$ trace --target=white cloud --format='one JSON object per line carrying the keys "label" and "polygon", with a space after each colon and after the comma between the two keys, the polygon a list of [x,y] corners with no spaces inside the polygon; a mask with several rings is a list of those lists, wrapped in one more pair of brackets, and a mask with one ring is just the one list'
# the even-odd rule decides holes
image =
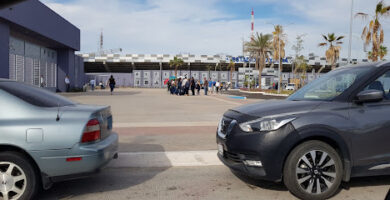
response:
{"label": "white cloud", "polygon": [[[124,53],[172,53],[189,52],[195,54],[210,54],[225,53],[235,55],[240,55],[242,51],[242,38],[249,36],[250,28],[249,19],[236,19],[233,13],[223,10],[217,6],[218,0],[201,0],[197,1],[169,0],[128,1],[112,0],[108,1],[102,0],[75,0],[67,2],[52,0],[43,0],[44,3],[81,29],[81,52],[93,52],[97,50],[100,31],[103,27],[104,35],[104,49],[111,49],[120,47],[124,49]],[[312,52],[322,56],[326,50],[317,46],[322,40],[321,34],[334,32],[338,35],[349,36],[350,0],[330,0],[324,1],[302,0],[282,0],[275,3],[270,0],[249,1],[245,0],[233,0],[239,2],[257,5],[266,4],[273,4],[281,8],[272,19],[260,18],[261,13],[256,13],[255,27],[257,31],[267,33],[272,32],[272,25],[265,25],[266,21],[278,22],[283,21],[287,23],[294,19],[294,24],[285,28],[289,42],[286,48],[287,54],[294,54],[290,47],[298,34],[306,33],[304,54]],[[353,57],[365,57],[363,50],[363,43],[359,37],[364,24],[361,20],[354,19]],[[373,12],[376,1],[355,0],[355,11]],[[341,54],[342,58],[347,56],[348,38],[345,38]],[[290,16],[298,16],[290,18],[284,18],[277,13],[286,13]],[[385,26],[385,33],[390,36],[390,29]],[[388,35],[385,39],[385,45],[389,47],[387,39]]]}

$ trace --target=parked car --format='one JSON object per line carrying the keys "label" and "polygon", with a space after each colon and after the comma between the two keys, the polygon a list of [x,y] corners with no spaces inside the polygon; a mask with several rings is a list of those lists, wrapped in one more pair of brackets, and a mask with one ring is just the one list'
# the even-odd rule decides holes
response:
{"label": "parked car", "polygon": [[54,182],[86,175],[97,171],[112,159],[117,157],[118,141],[118,135],[112,131],[112,116],[109,106],[94,106],[77,104],[61,96],[37,87],[18,82],[0,79],[0,199],[32,199],[40,188],[48,189]]}
{"label": "parked car", "polygon": [[286,90],[294,91],[295,89],[295,84],[293,83],[288,83],[285,89]]}
{"label": "parked car", "polygon": [[379,62],[370,64],[341,67],[326,74],[302,88],[285,100],[275,101],[269,101],[238,107],[225,112],[219,124],[217,132],[218,154],[221,161],[234,171],[254,178],[284,183],[291,193],[302,199],[325,199],[335,195],[342,181],[348,182],[351,177],[358,177],[390,174],[390,114],[390,62]]}

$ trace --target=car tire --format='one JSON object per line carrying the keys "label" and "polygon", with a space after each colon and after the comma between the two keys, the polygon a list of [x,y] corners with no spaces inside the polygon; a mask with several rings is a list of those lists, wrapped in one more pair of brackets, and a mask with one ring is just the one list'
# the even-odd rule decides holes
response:
{"label": "car tire", "polygon": [[316,200],[317,199],[326,199],[332,197],[339,189],[342,180],[343,172],[343,168],[341,158],[335,149],[326,143],[314,140],[302,143],[292,150],[285,163],[283,173],[283,179],[284,183],[291,193],[299,198],[304,199]]}
{"label": "car tire", "polygon": [[22,154],[17,152],[0,152],[0,187],[0,196],[5,200],[4,195],[8,195],[9,200],[10,199],[27,200],[34,199],[35,196],[39,188],[40,183],[34,167],[28,158]]}

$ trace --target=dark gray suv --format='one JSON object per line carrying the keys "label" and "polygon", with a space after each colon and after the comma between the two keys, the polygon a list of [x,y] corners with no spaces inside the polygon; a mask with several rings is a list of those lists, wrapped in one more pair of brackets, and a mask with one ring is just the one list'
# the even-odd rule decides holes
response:
{"label": "dark gray suv", "polygon": [[342,67],[332,71],[302,88],[285,100],[277,101],[269,101],[237,107],[226,112],[220,122],[217,133],[218,155],[222,162],[234,171],[254,178],[279,182],[283,181],[291,193],[302,199],[322,199],[329,198],[337,192],[341,181],[349,181],[351,177],[386,175],[390,174],[390,62],[370,63],[372,64]]}

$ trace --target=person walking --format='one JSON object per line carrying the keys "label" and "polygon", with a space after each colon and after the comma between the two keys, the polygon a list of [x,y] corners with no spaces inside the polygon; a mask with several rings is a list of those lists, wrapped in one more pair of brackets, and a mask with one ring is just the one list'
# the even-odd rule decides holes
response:
{"label": "person walking", "polygon": [[200,95],[200,91],[201,87],[200,81],[197,81],[196,85],[197,95]]}
{"label": "person walking", "polygon": [[216,93],[216,81],[213,81],[212,84],[213,90],[212,88],[214,94],[215,91]]}
{"label": "person walking", "polygon": [[95,87],[95,83],[96,83],[94,79],[91,79],[90,82],[91,90],[94,91]]}
{"label": "person walking", "polygon": [[213,82],[211,78],[210,78],[208,82],[208,88],[210,88],[210,92],[212,95],[213,91]]}
{"label": "person walking", "polygon": [[43,75],[41,75],[40,78],[40,87],[45,87],[45,81]]}
{"label": "person walking", "polygon": [[111,93],[112,96],[116,83],[115,80],[112,74],[109,80],[109,84]]}
{"label": "person walking", "polygon": [[66,86],[66,92],[70,92],[70,80],[68,75],[65,76],[65,81],[64,79]]}
{"label": "person walking", "polygon": [[207,96],[208,89],[209,85],[209,83],[205,77],[204,79],[204,85],[203,83],[204,89],[204,94]]}
{"label": "person walking", "polygon": [[192,92],[193,97],[195,94],[195,90],[196,84],[194,78],[192,77],[190,81],[190,88]]}
{"label": "person walking", "polygon": [[220,93],[219,92],[220,86],[220,82],[218,81],[216,81],[215,86],[216,90],[216,94]]}

